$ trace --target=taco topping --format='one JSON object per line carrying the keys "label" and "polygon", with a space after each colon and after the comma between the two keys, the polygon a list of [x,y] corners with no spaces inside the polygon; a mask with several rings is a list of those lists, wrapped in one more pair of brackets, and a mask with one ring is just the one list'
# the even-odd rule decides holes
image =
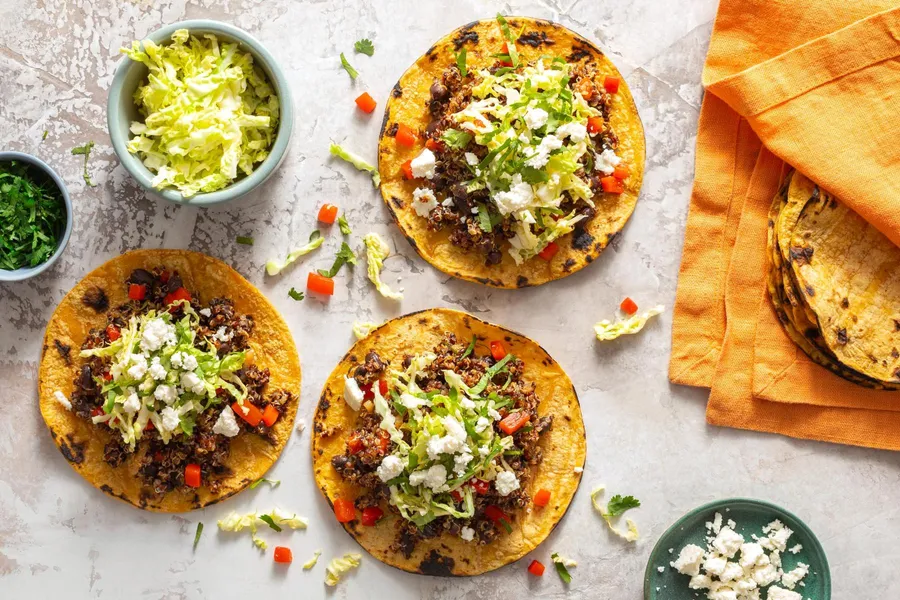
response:
{"label": "taco topping", "polygon": [[493,67],[463,74],[458,65],[451,65],[431,87],[427,106],[432,119],[426,131],[427,145],[411,163],[406,177],[417,180],[413,207],[432,229],[449,229],[451,242],[463,248],[484,253],[487,265],[500,263],[504,246],[518,265],[538,255],[549,261],[556,251],[541,254],[557,240],[593,217],[595,202],[602,202],[603,193],[621,194],[629,171],[615,152],[619,141],[610,127],[611,96],[619,84],[600,80],[592,63],[571,64],[562,58],[543,58],[523,64],[509,41]]}
{"label": "taco topping", "polygon": [[270,430],[293,397],[285,390],[268,391],[269,371],[248,363],[249,341],[254,329],[253,316],[237,314],[230,298],[214,298],[205,306],[186,289],[178,272],[157,268],[153,272],[136,268],[125,283],[130,301],[110,311],[105,328],[91,330],[79,355],[86,360],[75,379],[71,402],[74,414],[114,433],[104,452],[104,460],[115,468],[133,455],[140,457],[138,476],[159,495],[183,485],[194,488],[206,486],[215,493],[219,479],[229,474],[225,463],[233,436],[252,433],[270,440]]}
{"label": "taco topping", "polygon": [[553,424],[550,416],[538,417],[535,385],[523,379],[524,363],[512,354],[479,353],[474,344],[459,343],[451,333],[431,352],[405,356],[401,365],[391,365],[373,351],[345,377],[344,400],[359,414],[343,454],[334,457],[331,464],[341,477],[364,488],[366,492],[354,499],[345,498],[334,501],[335,513],[340,522],[354,521],[360,509],[363,526],[377,526],[386,505],[404,518],[392,549],[409,558],[419,540],[447,533],[482,544],[490,543],[514,522],[516,512],[529,506],[532,500],[526,490],[532,468],[543,460],[539,439]]}

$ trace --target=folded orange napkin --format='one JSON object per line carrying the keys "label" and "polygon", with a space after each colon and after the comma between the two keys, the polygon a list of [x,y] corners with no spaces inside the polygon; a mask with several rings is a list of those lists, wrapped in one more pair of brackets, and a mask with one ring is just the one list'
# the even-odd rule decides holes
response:
{"label": "folded orange napkin", "polygon": [[837,196],[900,246],[900,102],[900,8],[895,1],[862,0],[854,3],[827,0],[721,0],[703,76],[706,92],[700,117],[695,177],[676,302],[669,379],[678,384],[712,387],[706,418],[712,424],[775,432],[791,436],[900,450],[900,392],[873,391],[851,384],[813,363],[783,332],[766,293],[766,245],[768,210],[788,163]]}

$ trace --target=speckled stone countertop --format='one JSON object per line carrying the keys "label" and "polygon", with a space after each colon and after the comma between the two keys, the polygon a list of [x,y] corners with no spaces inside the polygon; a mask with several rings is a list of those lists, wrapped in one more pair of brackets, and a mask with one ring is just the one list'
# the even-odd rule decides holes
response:
{"label": "speckled stone countertop", "polygon": [[[641,596],[643,570],[653,543],[669,524],[692,507],[720,497],[747,496],[769,499],[798,514],[817,532],[830,558],[836,599],[900,598],[898,559],[900,455],[709,427],[704,422],[705,391],[670,386],[666,376],[671,320],[666,314],[640,335],[605,344],[594,342],[591,325],[608,316],[626,293],[641,303],[672,306],[693,172],[694,146],[701,95],[700,73],[716,8],[716,0],[512,0],[504,3],[479,0],[161,0],[0,0],[0,148],[36,153],[61,173],[72,192],[76,217],[72,240],[62,259],[44,275],[27,283],[0,284],[0,597],[131,598],[392,598],[491,599],[528,597],[636,599]],[[75,474],[52,444],[36,405],[36,374],[43,328],[59,300],[88,270],[126,250],[143,247],[191,248],[226,260],[261,288],[285,314],[301,353],[304,383],[299,416],[309,422],[323,380],[351,343],[353,320],[379,320],[431,306],[458,307],[536,338],[567,369],[580,394],[589,438],[588,462],[582,486],[565,519],[535,555],[558,551],[580,561],[568,590],[551,571],[540,580],[525,574],[526,559],[479,578],[452,580],[414,576],[386,567],[364,554],[362,567],[330,592],[323,585],[325,561],[358,546],[334,521],[311,476],[308,432],[294,435],[271,474],[284,482],[277,488],[262,487],[200,512],[174,516],[145,513],[106,497]],[[618,65],[634,93],[647,133],[647,172],[640,202],[623,236],[595,264],[566,279],[536,289],[501,291],[450,279],[423,262],[399,234],[368,178],[328,158],[328,140],[345,141],[373,159],[380,118],[360,117],[351,100],[365,88],[382,102],[402,71],[435,40],[458,25],[498,12],[554,19],[594,40]],[[286,69],[295,93],[296,129],[287,160],[267,186],[236,204],[209,210],[174,206],[144,195],[118,164],[106,134],[104,105],[120,47],[167,23],[199,17],[225,20],[248,30],[264,42]],[[302,286],[301,268],[277,279],[264,278],[263,263],[308,236],[317,206],[326,201],[344,206],[357,231],[376,230],[387,238],[398,255],[386,262],[387,282],[406,288],[401,307],[379,297],[360,268],[340,275],[334,298],[296,303],[286,296],[291,286]],[[285,571],[257,552],[246,537],[217,533],[214,522],[232,510],[268,509],[276,504],[311,518],[310,528],[277,537],[292,547],[297,563]],[[602,481],[612,491],[636,495],[644,506],[633,513],[643,537],[633,546],[610,536],[590,505],[589,490]],[[375,57],[356,57],[360,78],[352,84],[336,58],[362,36],[375,40]],[[70,156],[70,149],[91,139],[98,142],[89,167],[97,187],[87,188],[81,178],[81,157]],[[340,239],[331,235],[314,264],[324,267]],[[311,572],[299,568],[316,548],[324,551],[321,563]],[[190,548],[198,519],[207,526],[196,552]],[[236,235],[253,235],[254,247],[235,245]]]}

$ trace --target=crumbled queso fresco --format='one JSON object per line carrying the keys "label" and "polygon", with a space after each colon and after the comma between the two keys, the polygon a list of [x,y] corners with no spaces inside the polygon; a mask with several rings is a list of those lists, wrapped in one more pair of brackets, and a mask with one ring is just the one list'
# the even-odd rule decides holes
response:
{"label": "crumbled queso fresco", "polygon": [[[690,576],[689,588],[693,590],[705,590],[707,600],[760,600],[760,590],[766,588],[767,600],[803,600],[802,594],[793,590],[804,587],[803,580],[809,572],[809,566],[799,561],[794,569],[787,572],[783,570],[782,555],[787,549],[787,542],[794,532],[777,519],[763,528],[762,536],[752,535],[749,541],[735,531],[737,524],[730,519],[723,527],[721,513],[716,513],[713,521],[706,524],[708,533],[706,550],[692,543],[682,548],[677,559],[669,564],[681,574]],[[795,554],[803,548],[798,544],[789,550]]]}

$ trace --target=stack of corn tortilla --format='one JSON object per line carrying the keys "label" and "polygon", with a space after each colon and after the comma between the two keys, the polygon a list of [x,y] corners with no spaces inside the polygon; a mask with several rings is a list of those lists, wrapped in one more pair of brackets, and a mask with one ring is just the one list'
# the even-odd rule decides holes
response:
{"label": "stack of corn tortilla", "polygon": [[769,294],[779,318],[789,336],[811,359],[847,380],[872,389],[900,390],[900,249],[856,213],[797,171],[789,175],[773,201],[768,224]]}

